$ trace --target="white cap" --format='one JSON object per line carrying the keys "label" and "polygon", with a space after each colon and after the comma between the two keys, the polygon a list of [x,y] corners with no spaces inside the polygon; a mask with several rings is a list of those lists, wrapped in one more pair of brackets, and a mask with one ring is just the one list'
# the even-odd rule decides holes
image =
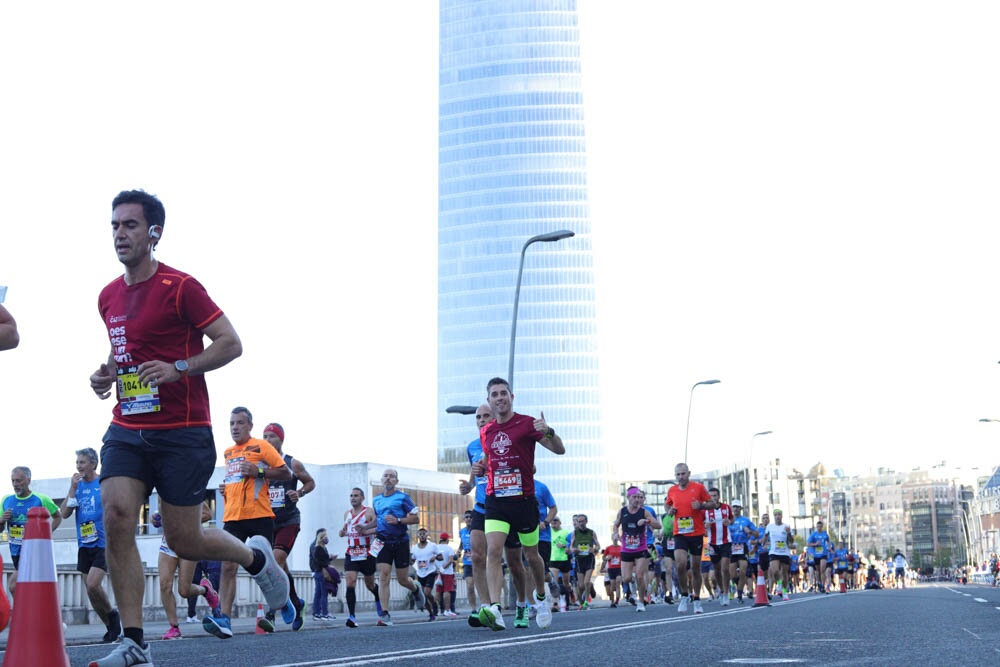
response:
{"label": "white cap", "polygon": [[736,507],[743,507],[741,500],[736,499],[738,500],[733,500],[730,504],[731,506]]}

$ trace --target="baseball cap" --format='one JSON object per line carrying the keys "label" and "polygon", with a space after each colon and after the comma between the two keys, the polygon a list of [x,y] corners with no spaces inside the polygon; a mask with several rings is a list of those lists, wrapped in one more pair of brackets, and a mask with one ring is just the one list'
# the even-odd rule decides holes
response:
{"label": "baseball cap", "polygon": [[736,507],[743,507],[741,500],[736,499],[738,500],[733,500],[730,504],[731,506]]}
{"label": "baseball cap", "polygon": [[445,532],[442,532],[439,536],[439,540],[449,540],[450,538],[449,534]]}

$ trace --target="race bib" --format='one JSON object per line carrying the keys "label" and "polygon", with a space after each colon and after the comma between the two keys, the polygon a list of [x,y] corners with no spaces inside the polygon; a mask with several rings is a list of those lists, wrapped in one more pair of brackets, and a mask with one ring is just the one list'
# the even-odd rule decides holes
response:
{"label": "race bib", "polygon": [[369,552],[372,557],[377,557],[384,545],[381,539],[376,537],[372,541],[369,550]]}
{"label": "race bib", "polygon": [[783,540],[776,540],[775,543],[775,547],[773,547],[777,550],[782,550],[786,549],[787,546],[787,542]]}
{"label": "race bib", "polygon": [[667,547],[665,547],[669,550],[673,550],[675,547],[675,542],[673,537],[669,537],[667,541]]}
{"label": "race bib", "polygon": [[578,547],[578,555],[588,555],[590,550],[590,546],[588,545],[583,545]]}
{"label": "race bib", "polygon": [[625,534],[624,537],[624,541],[623,545],[626,549],[631,550],[636,550],[640,549],[641,541],[641,537],[638,535],[633,535]]}
{"label": "race bib", "polygon": [[269,487],[269,492],[270,506],[273,508],[284,508],[286,504],[285,499],[285,488],[279,486],[277,487]]}
{"label": "race bib", "polygon": [[743,555],[745,552],[745,545],[742,543],[732,543],[732,547],[731,551],[732,555]]}
{"label": "race bib", "polygon": [[156,412],[161,410],[158,388],[154,385],[144,385],[139,382],[138,365],[117,368],[117,388],[122,416]]}
{"label": "race bib", "polygon": [[347,550],[351,561],[365,561],[368,557],[368,550],[363,546],[352,546]]}
{"label": "race bib", "polygon": [[11,545],[19,545],[22,543],[24,532],[24,526],[10,525],[9,528],[9,540]]}
{"label": "race bib", "polygon": [[717,555],[715,550],[714,545],[710,544],[708,546],[708,555],[711,556]]}
{"label": "race bib", "polygon": [[94,521],[85,521],[80,524],[80,541],[83,543],[89,543],[97,541],[99,537],[96,525]]}
{"label": "race bib", "polygon": [[677,517],[677,523],[678,533],[683,534],[691,534],[694,530],[694,521],[693,517]]}
{"label": "race bib", "polygon": [[495,471],[493,479],[493,488],[495,497],[510,497],[519,496],[523,495],[521,471],[517,468],[505,468]]}
{"label": "race bib", "polygon": [[236,457],[226,462],[226,474],[223,481],[224,484],[238,483],[243,481],[244,477],[241,469],[241,465],[244,461],[246,457]]}

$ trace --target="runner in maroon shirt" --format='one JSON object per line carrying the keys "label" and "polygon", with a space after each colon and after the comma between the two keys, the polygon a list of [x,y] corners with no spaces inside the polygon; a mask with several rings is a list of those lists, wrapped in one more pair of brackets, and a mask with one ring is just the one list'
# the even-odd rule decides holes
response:
{"label": "runner in maroon shirt", "polygon": [[[111,342],[111,354],[90,377],[91,388],[103,400],[117,390],[112,422],[103,438],[101,483],[109,572],[126,636],[109,656],[90,663],[91,667],[152,664],[150,650],[143,640],[142,600],[145,588],[144,574],[136,546],[136,517],[154,487],[158,492],[165,539],[182,559],[234,561],[244,566],[258,583],[270,608],[285,608],[288,595],[288,578],[274,560],[267,538],[245,544],[219,529],[201,529],[201,507],[216,458],[204,373],[226,365],[242,353],[242,345],[234,327],[195,279],[158,262],[152,254],[163,234],[165,214],[161,201],[142,190],[121,192],[113,201],[111,226],[115,251],[126,272],[102,290],[98,305]],[[225,636],[228,618],[212,625]],[[212,341],[204,348],[204,335]]]}
{"label": "runner in maroon shirt", "polygon": [[481,440],[485,460],[472,467],[474,475],[486,474],[485,528],[487,547],[487,576],[490,599],[480,611],[480,622],[494,630],[501,630],[505,627],[498,605],[503,585],[502,558],[505,544],[511,531],[516,532],[535,583],[536,624],[540,627],[547,627],[551,621],[551,610],[546,599],[545,565],[538,551],[538,509],[534,491],[534,458],[536,442],[556,454],[566,453],[562,440],[546,422],[543,413],[538,419],[512,412],[513,396],[505,379],[493,377],[488,384],[488,402],[495,419],[481,428]]}

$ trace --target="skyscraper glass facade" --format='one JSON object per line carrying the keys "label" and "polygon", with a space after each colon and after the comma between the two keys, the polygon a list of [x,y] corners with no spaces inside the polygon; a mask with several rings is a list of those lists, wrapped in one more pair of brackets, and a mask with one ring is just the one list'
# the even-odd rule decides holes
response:
{"label": "skyscraper glass facade", "polygon": [[565,229],[575,232],[574,238],[529,246],[525,258],[518,314],[514,376],[515,410],[537,416],[541,411],[564,440],[568,452],[561,458],[546,452],[537,457],[538,476],[552,491],[563,514],[587,513],[594,528],[604,535],[617,501],[601,433],[594,279],[587,191],[584,115],[576,0],[442,0],[440,7],[439,192],[439,430],[438,469],[467,473],[466,445],[477,436],[474,417],[444,414],[450,405],[477,405],[485,401],[488,378],[506,375],[516,279],[523,243],[533,236]]}

